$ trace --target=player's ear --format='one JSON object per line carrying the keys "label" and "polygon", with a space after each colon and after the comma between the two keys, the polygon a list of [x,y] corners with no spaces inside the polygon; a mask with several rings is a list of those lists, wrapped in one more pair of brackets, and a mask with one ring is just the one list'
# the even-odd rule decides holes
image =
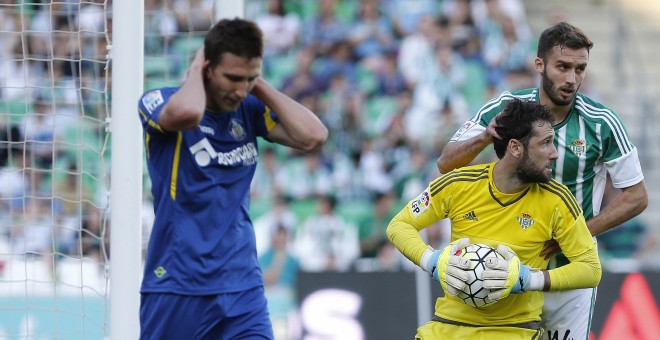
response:
{"label": "player's ear", "polygon": [[508,151],[510,152],[513,157],[518,159],[521,158],[524,152],[524,146],[519,140],[515,139],[510,139],[507,148],[508,146]]}
{"label": "player's ear", "polygon": [[542,74],[544,70],[544,62],[542,58],[538,57],[536,57],[534,61],[534,66],[536,71],[540,74]]}

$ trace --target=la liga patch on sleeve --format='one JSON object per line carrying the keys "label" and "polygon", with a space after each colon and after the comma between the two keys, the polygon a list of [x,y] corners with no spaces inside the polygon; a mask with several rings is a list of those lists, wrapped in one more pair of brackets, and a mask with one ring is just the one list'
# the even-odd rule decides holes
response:
{"label": "la liga patch on sleeve", "polygon": [[144,95],[142,99],[142,103],[149,113],[153,113],[153,112],[159,105],[163,104],[164,100],[162,94],[160,90],[153,90],[155,91],[151,91]]}
{"label": "la liga patch on sleeve", "polygon": [[411,201],[410,208],[414,216],[417,217],[429,207],[431,203],[428,186],[418,197]]}

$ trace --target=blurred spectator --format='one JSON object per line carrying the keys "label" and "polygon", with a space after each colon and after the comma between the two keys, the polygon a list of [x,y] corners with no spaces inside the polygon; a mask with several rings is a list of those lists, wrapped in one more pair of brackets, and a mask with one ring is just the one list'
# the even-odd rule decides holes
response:
{"label": "blurred spectator", "polygon": [[106,253],[109,257],[109,235],[104,226],[104,216],[106,212],[105,210],[91,205],[89,205],[84,214],[79,237],[80,252],[78,255],[91,258],[98,262],[105,262]]}
{"label": "blurred spectator", "polygon": [[13,226],[10,238],[11,244],[12,254],[19,254],[24,255],[29,254],[33,254],[41,256],[54,253],[54,239],[53,216],[50,210],[50,205],[46,200],[33,198],[27,202],[26,210],[22,218]]}
{"label": "blurred spectator", "polygon": [[262,255],[271,249],[273,245],[271,240],[277,228],[281,227],[286,228],[287,234],[293,234],[297,228],[298,222],[298,217],[291,211],[288,200],[282,196],[276,196],[273,201],[270,209],[263,215],[258,218],[254,221],[254,226],[256,242],[257,254]]}
{"label": "blurred spectator", "polygon": [[407,82],[410,88],[414,88],[424,75],[429,65],[434,64],[435,46],[442,44],[450,43],[449,23],[446,18],[442,18],[429,14],[425,14],[420,20],[416,31],[402,38],[399,49],[398,58],[398,66],[400,71]]}
{"label": "blurred spectator", "polygon": [[358,15],[350,27],[349,37],[349,41],[354,47],[354,53],[360,64],[368,70],[373,72],[377,72],[384,67],[383,63],[386,55],[395,50],[396,46],[396,37],[390,21],[380,10],[380,0],[361,0]]}
{"label": "blurred spectator", "polygon": [[326,195],[331,193],[333,189],[331,174],[330,170],[323,163],[320,154],[316,153],[308,153],[299,157],[288,160],[284,165],[284,170],[279,172],[277,177],[277,181],[283,190],[286,197],[299,200],[311,198],[321,195]]}
{"label": "blurred spectator", "polygon": [[145,0],[144,7],[145,12],[144,29],[145,55],[164,56],[168,49],[178,30],[176,18],[169,5],[169,0]]}
{"label": "blurred spectator", "polygon": [[336,4],[336,0],[320,0],[319,9],[318,13],[304,22],[301,28],[301,42],[303,47],[311,47],[318,55],[323,56],[330,54],[336,43],[347,40],[348,34],[348,29],[347,25],[339,20],[335,12]]}
{"label": "blurred spectator", "polygon": [[335,42],[326,56],[322,56],[318,58],[315,67],[316,72],[323,83],[323,88],[328,88],[332,79],[339,77],[346,79],[349,88],[353,89],[357,84],[358,80],[357,65],[354,60],[353,55],[353,47],[347,40],[341,40]]}
{"label": "blurred spectator", "polygon": [[358,233],[356,226],[347,223],[335,210],[337,202],[334,197],[325,195],[318,197],[317,212],[307,218],[301,227],[296,233],[294,243],[294,250],[302,271],[311,272],[334,271],[344,272],[350,270],[354,262],[358,258],[360,253]]}
{"label": "blurred spectator", "polygon": [[274,200],[272,199],[279,196],[284,192],[277,179],[278,173],[281,169],[280,163],[278,159],[277,151],[272,147],[266,147],[261,154],[261,158],[258,163],[253,180],[251,183],[251,198],[259,200]]}
{"label": "blurred spectator", "polygon": [[315,52],[310,48],[302,48],[298,51],[297,60],[295,73],[285,78],[280,89],[281,91],[295,100],[300,101],[303,97],[312,96],[318,96],[324,89],[324,81],[314,72],[313,67],[315,60]]}
{"label": "blurred spectator", "polygon": [[9,159],[8,166],[0,168],[0,211],[3,211],[5,216],[9,215],[11,219],[24,213],[25,195],[32,193],[30,179],[32,175],[31,164],[31,156],[28,149],[22,146],[14,146],[9,149]]}
{"label": "blurred spectator", "polygon": [[403,75],[399,70],[397,66],[397,60],[395,54],[387,54],[383,56],[382,66],[376,73],[377,81],[378,83],[375,95],[395,96],[408,89],[408,85]]}
{"label": "blurred spectator", "polygon": [[359,234],[361,255],[362,258],[374,258],[378,256],[382,247],[389,243],[385,232],[389,223],[396,213],[393,209],[397,201],[394,194],[390,191],[378,193],[374,196],[372,212],[369,217],[360,224]]}
{"label": "blurred spectator", "polygon": [[426,16],[436,16],[439,12],[439,4],[442,2],[435,0],[383,0],[383,6],[387,14],[392,21],[393,26],[396,33],[399,37],[404,37],[412,34],[417,28],[418,23]]}
{"label": "blurred spectator", "polygon": [[177,22],[178,30],[180,32],[201,32],[210,30],[213,20],[213,0],[174,0],[174,4],[173,7]]}
{"label": "blurred spectator", "polygon": [[24,140],[21,134],[19,126],[8,121],[6,116],[0,116],[0,168],[4,167],[9,165],[10,154],[15,147]]}
{"label": "blurred spectator", "polygon": [[282,225],[275,225],[268,235],[272,246],[259,257],[259,262],[263,272],[265,288],[268,289],[272,286],[278,286],[290,289],[295,289],[296,279],[299,266],[298,261],[290,250],[288,245],[292,242],[291,229]]}
{"label": "blurred spectator", "polygon": [[262,30],[264,35],[265,45],[265,57],[273,55],[287,54],[294,49],[299,38],[301,21],[297,14],[292,12],[286,13],[284,4],[285,0],[267,0],[267,12],[256,17],[255,21]]}

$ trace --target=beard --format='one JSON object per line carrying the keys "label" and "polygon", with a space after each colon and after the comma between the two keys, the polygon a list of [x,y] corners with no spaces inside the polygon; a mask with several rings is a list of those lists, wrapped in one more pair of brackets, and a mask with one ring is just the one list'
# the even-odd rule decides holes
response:
{"label": "beard", "polygon": [[[566,106],[571,104],[575,96],[575,94],[569,98],[565,99],[555,93],[555,87],[555,82],[550,79],[547,75],[545,68],[544,67],[544,72],[541,74],[542,78],[542,87],[545,92],[552,103],[557,106]],[[559,91],[559,87],[556,90]]]}
{"label": "beard", "polygon": [[545,174],[545,167],[540,168],[535,165],[530,159],[527,151],[525,151],[522,160],[516,169],[516,175],[519,180],[523,183],[547,183],[551,181],[551,177]]}

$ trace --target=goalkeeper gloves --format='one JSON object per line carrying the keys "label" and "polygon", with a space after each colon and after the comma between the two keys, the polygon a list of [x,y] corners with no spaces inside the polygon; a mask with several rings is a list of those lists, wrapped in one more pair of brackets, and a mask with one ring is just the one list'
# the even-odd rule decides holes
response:
{"label": "goalkeeper gloves", "polygon": [[454,255],[457,251],[469,245],[469,238],[463,238],[451,243],[441,251],[428,248],[422,256],[420,266],[427,271],[434,280],[440,282],[443,289],[447,294],[456,296],[467,284],[468,274],[465,270],[469,268],[469,260],[458,256]]}
{"label": "goalkeeper gloves", "polygon": [[528,266],[523,264],[515,253],[505,245],[501,244],[497,247],[497,251],[504,259],[493,257],[486,259],[485,265],[486,269],[483,271],[484,287],[492,290],[488,295],[489,300],[496,301],[504,298],[511,294],[521,293],[532,290],[542,290],[544,283],[544,273],[532,269]]}

